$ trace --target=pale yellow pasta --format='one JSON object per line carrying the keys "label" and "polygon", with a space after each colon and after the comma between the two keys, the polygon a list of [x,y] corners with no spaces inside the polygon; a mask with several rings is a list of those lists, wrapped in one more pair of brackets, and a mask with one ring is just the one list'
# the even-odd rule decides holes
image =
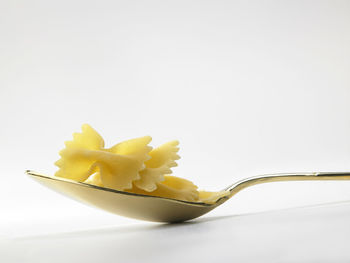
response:
{"label": "pale yellow pasta", "polygon": [[103,186],[119,190],[132,189],[132,181],[140,179],[139,171],[145,168],[144,162],[151,158],[148,154],[152,148],[147,144],[151,141],[151,137],[147,136],[126,141],[116,145],[108,149],[104,149],[104,142],[101,136],[92,128],[86,124],[82,126],[82,133],[74,133],[72,141],[65,142],[66,148],[60,151],[61,159],[55,163],[60,169],[56,172],[55,176],[67,178],[82,182],[86,180],[93,174],[97,173]]}
{"label": "pale yellow pasta", "polygon": [[90,184],[98,186],[103,187],[103,186],[100,175],[96,173],[92,175],[83,183],[85,183]]}
{"label": "pale yellow pasta", "polygon": [[102,161],[96,163],[97,171],[100,175],[102,184],[106,187],[120,190],[131,189],[133,181],[140,179],[139,171],[143,170],[145,167],[144,162],[150,158],[148,154],[152,148],[147,144],[151,141],[151,137],[146,136],[140,138],[129,140],[116,145],[111,148],[106,150],[103,155],[104,158],[99,159]]}
{"label": "pale yellow pasta", "polygon": [[55,174],[55,176],[68,178],[73,180],[80,181],[84,181],[90,176],[89,172],[91,167],[95,161],[93,158],[89,158],[88,153],[90,150],[97,151],[103,149],[104,145],[104,142],[101,136],[92,128],[89,125],[85,124],[82,127],[82,133],[73,133],[73,140],[65,142],[66,148],[60,151],[61,158],[54,164],[60,168]]}
{"label": "pale yellow pasta", "polygon": [[160,146],[154,149],[148,145],[151,141],[151,137],[147,136],[129,140],[119,143],[110,148],[105,148],[103,138],[90,126],[85,123],[82,127],[82,133],[73,133],[73,140],[65,143],[66,148],[60,151],[61,159],[55,163],[59,168],[55,176],[62,177],[103,187],[134,193],[157,196],[187,201],[213,203],[220,198],[228,194],[227,192],[212,192],[198,191],[197,186],[185,179],[168,175],[172,173],[171,168],[177,166],[176,160],[181,157],[177,154],[179,141],[171,141]]}
{"label": "pale yellow pasta", "polygon": [[135,186],[143,190],[150,192],[154,191],[157,187],[157,183],[163,182],[165,180],[164,177],[165,174],[171,174],[172,172],[170,168],[176,166],[177,166],[176,160],[180,159],[180,157],[177,153],[179,149],[178,147],[179,141],[171,141],[160,146],[160,147],[156,148],[149,152],[151,158],[145,162],[145,169],[139,172],[141,179],[134,181]]}

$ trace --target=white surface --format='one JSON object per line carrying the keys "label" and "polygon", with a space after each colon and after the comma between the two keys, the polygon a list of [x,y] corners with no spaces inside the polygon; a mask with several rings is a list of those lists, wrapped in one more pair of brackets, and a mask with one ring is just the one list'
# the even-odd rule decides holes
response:
{"label": "white surface", "polygon": [[[82,123],[88,122],[101,133],[108,145],[126,139],[149,134],[154,138],[152,145],[156,146],[168,140],[179,139],[182,159],[173,174],[192,180],[202,188],[209,190],[221,189],[241,178],[263,173],[317,171],[350,171],[350,15],[350,1],[344,1],[140,1],[90,1],[2,0],[0,4],[0,158],[1,162],[0,221],[0,236],[8,237],[25,235],[35,231],[48,233],[123,224],[133,224],[137,222],[105,213],[76,203],[36,184],[24,176],[24,170],[29,169],[51,174],[56,170],[52,163],[58,159],[57,153]],[[228,204],[214,211],[210,216],[219,216],[339,201],[350,200],[350,182],[304,182],[258,186],[243,192]],[[43,228],[27,227],[42,224],[48,226]]]}
{"label": "white surface", "polygon": [[182,224],[167,225],[159,224],[142,224],[135,226],[113,226],[102,229],[93,229],[75,232],[24,237],[13,239],[1,244],[4,249],[0,254],[6,262],[95,262],[100,261],[107,262],[234,262],[350,262],[350,254],[348,246],[350,231],[349,225],[350,215],[350,203],[340,203],[316,207],[308,207],[270,212],[241,215],[229,215],[221,217],[207,217],[194,221]]}

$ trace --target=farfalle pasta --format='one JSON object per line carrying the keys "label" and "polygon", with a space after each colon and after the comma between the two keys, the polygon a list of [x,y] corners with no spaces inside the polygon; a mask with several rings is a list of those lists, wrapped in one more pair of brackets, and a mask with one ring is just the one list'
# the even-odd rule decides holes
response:
{"label": "farfalle pasta", "polygon": [[198,202],[213,203],[220,198],[228,194],[228,191],[214,192],[198,191],[198,187],[188,180],[170,175],[172,172],[171,168],[177,166],[176,161],[181,158],[178,154],[179,141],[171,141],[153,149],[149,144],[151,141],[151,137],[147,136],[124,141],[115,145],[110,148],[105,148],[104,141],[102,137],[87,123],[82,126],[82,133],[73,133],[73,140],[65,142],[65,148],[59,152],[61,158],[55,164],[59,169],[54,175],[58,177],[62,177],[77,181],[112,189],[133,193],[163,197],[193,202]]}

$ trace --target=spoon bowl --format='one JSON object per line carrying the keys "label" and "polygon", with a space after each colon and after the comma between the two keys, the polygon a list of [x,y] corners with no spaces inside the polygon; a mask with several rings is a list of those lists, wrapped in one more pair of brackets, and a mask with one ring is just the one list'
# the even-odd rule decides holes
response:
{"label": "spoon bowl", "polygon": [[225,202],[238,192],[250,186],[262,183],[284,181],[324,180],[350,180],[350,172],[334,173],[300,173],[276,174],[256,176],[244,179],[224,189],[230,192],[230,194],[217,200],[214,204],[210,204],[198,202],[190,202],[154,196],[144,195],[120,191],[88,184],[58,177],[44,175],[29,170],[25,172],[33,179],[51,189],[55,191],[79,201],[119,215],[136,219],[149,221],[175,223],[190,220],[201,216],[211,211]]}

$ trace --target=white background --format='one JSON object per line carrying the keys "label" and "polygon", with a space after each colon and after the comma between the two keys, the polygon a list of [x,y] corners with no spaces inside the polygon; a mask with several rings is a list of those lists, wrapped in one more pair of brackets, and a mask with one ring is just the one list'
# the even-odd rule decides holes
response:
{"label": "white background", "polygon": [[[59,157],[58,152],[83,123],[89,123],[104,137],[107,146],[126,139],[147,135],[153,136],[152,145],[156,146],[169,140],[179,139],[181,148],[179,166],[173,170],[175,175],[189,179],[205,190],[219,190],[242,178],[263,173],[318,171],[350,171],[350,2],[346,1],[121,1],[18,1],[2,0],[0,4],[0,156],[1,163],[0,220],[0,236],[16,236],[139,223],[131,219],[125,219],[76,203],[37,184],[24,175],[26,168],[52,175],[56,169],[53,164]],[[208,216],[230,215],[315,204],[350,200],[350,182],[293,182],[258,186],[244,191]]]}

